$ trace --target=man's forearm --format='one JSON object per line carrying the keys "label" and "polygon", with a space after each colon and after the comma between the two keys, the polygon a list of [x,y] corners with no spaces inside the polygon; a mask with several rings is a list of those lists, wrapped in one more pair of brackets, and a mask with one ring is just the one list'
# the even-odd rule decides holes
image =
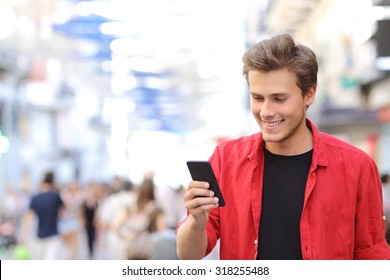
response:
{"label": "man's forearm", "polygon": [[179,259],[201,259],[204,257],[207,247],[207,242],[206,225],[203,226],[196,224],[195,220],[190,216],[186,220],[179,228],[177,234],[177,251]]}

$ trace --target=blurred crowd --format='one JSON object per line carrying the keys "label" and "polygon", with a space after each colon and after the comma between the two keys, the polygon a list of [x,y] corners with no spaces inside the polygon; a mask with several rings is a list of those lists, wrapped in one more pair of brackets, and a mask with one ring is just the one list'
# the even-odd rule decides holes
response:
{"label": "blurred crowd", "polygon": [[0,259],[69,259],[73,260],[86,259],[110,259],[115,260],[138,259],[149,259],[153,260],[168,259],[177,259],[176,248],[175,229],[186,214],[184,203],[182,186],[156,186],[153,174],[149,173],[145,175],[141,183],[135,184],[124,178],[115,176],[110,183],[92,182],[85,185],[75,182],[60,186],[56,184],[54,172],[49,171],[43,175],[38,191],[34,193],[26,193],[16,187],[8,187],[0,200]]}
{"label": "blurred crowd", "polygon": [[[183,197],[184,193],[184,186],[160,186],[156,185],[153,174],[147,173],[140,184],[134,184],[127,179],[116,176],[109,183],[93,182],[83,185],[78,182],[61,185],[55,184],[55,176],[53,172],[49,171],[43,175],[38,191],[32,193],[24,192],[19,188],[9,186],[0,200],[0,259],[36,259],[81,260],[85,259],[136,260],[177,260],[175,230],[186,214]],[[388,221],[386,237],[390,245],[390,178],[388,174],[382,175],[384,209]]]}

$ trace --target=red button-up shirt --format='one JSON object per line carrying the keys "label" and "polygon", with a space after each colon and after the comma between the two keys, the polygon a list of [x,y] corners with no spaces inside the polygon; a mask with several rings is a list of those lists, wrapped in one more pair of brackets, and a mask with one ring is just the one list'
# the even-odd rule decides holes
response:
{"label": "red button-up shirt", "polygon": [[[314,146],[312,160],[305,190],[304,203],[300,224],[301,247],[303,259],[390,259],[390,250],[385,240],[385,219],[382,203],[382,188],[376,164],[366,153],[329,135],[319,132],[311,122],[307,120],[308,127],[312,130]],[[212,165],[226,202],[226,206],[211,210],[207,228],[208,244],[207,255],[212,249],[220,238],[220,259],[256,259],[258,248],[258,237],[262,205],[262,195],[264,160],[263,150],[264,144],[261,133],[252,135],[225,142],[218,146],[210,159]]]}

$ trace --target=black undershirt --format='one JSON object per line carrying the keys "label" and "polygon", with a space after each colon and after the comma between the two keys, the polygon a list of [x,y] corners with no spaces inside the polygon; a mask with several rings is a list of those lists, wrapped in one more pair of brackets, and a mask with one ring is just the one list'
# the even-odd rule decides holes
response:
{"label": "black undershirt", "polygon": [[304,195],[305,188],[312,157],[312,150],[303,154],[292,156],[285,156],[273,154],[264,148],[264,174],[262,204],[262,211],[260,223],[258,254],[257,259],[270,260],[291,260],[302,259],[300,235],[300,220],[303,207]]}

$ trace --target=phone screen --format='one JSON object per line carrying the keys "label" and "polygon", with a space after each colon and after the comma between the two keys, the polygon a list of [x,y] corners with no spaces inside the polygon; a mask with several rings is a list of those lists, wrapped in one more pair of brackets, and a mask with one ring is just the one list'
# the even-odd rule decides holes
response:
{"label": "phone screen", "polygon": [[225,205],[225,202],[223,198],[222,193],[220,189],[213,171],[211,165],[208,161],[188,161],[187,164],[190,173],[193,180],[198,181],[203,181],[208,182],[210,186],[210,190],[214,191],[215,196],[219,198],[219,206],[221,207]]}

